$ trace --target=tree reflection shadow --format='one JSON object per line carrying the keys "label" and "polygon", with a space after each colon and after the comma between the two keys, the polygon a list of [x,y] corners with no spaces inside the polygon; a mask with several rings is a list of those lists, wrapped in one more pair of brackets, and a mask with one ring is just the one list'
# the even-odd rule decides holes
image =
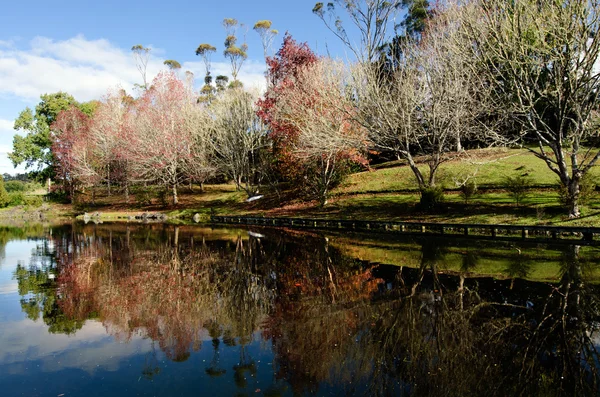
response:
{"label": "tree reflection shadow", "polygon": [[[513,256],[507,270],[509,280],[474,276],[481,260],[476,250],[463,250],[457,272],[443,271],[449,250],[437,241],[422,241],[419,267],[392,267],[366,262],[345,254],[333,245],[330,238],[316,234],[275,232],[261,239],[238,232],[216,239],[179,227],[164,227],[154,231],[128,229],[119,233],[97,227],[55,237],[57,263],[51,268],[59,276],[55,306],[63,317],[78,324],[95,317],[119,340],[128,340],[136,335],[150,338],[170,361],[187,361],[207,341],[211,341],[212,355],[202,374],[215,379],[231,378],[240,391],[251,391],[261,371],[269,371],[272,382],[267,393],[316,394],[325,387],[337,394],[388,395],[590,395],[598,393],[598,355],[596,349],[599,319],[598,286],[585,280],[598,265],[582,259],[577,246],[565,246],[561,258],[561,278],[558,283],[534,282],[520,279],[529,273],[530,260]],[[262,366],[251,356],[257,343],[267,344],[273,351],[272,366]],[[145,361],[142,376],[149,379],[161,374],[154,349]],[[27,275],[22,268],[19,284],[24,294],[35,289],[29,285],[37,274]],[[237,364],[223,365],[222,355],[235,356]]]}

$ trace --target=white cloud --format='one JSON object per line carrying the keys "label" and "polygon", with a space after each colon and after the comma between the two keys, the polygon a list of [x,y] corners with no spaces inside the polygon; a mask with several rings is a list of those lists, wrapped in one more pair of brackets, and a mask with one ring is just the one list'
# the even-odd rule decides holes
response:
{"label": "white cloud", "polygon": [[[30,41],[28,49],[0,49],[0,93],[9,94],[28,100],[36,100],[41,94],[60,91],[66,91],[81,101],[101,98],[110,87],[121,86],[130,90],[134,83],[142,81],[130,51],[115,46],[103,39],[89,40],[80,35],[64,41],[57,41],[44,37],[37,37]],[[147,74],[150,79],[162,68],[162,60],[152,57],[148,63]]]}
{"label": "white cloud", "polygon": [[[101,98],[109,89],[120,86],[130,91],[135,83],[140,83],[142,79],[129,49],[125,49],[117,47],[105,39],[89,40],[81,35],[60,42],[46,37],[37,37],[31,40],[27,49],[4,48],[0,43],[0,94],[8,94],[30,101],[36,101],[41,94],[62,91],[72,94],[77,100],[84,101]],[[247,87],[264,86],[265,63],[249,60],[243,66],[238,77]],[[148,82],[161,70],[165,69],[162,58],[156,57],[163,52],[156,48],[152,53],[147,69]],[[182,70],[190,70],[195,74],[198,84],[202,85],[204,70],[202,62],[184,62]],[[229,64],[225,62],[213,62],[212,75],[230,75]]]}

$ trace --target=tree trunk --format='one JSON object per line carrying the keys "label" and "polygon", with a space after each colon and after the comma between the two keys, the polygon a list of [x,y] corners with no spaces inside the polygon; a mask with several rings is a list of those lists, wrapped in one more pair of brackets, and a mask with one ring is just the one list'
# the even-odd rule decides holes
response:
{"label": "tree trunk", "polygon": [[47,192],[50,193],[51,189],[51,179],[49,178],[47,178]]}
{"label": "tree trunk", "polygon": [[176,183],[174,184],[173,185],[172,191],[173,197],[173,205],[177,205],[178,203],[177,185]]}
{"label": "tree trunk", "polygon": [[110,196],[111,196],[111,180],[110,169],[110,165],[108,166],[107,183],[107,195]]}
{"label": "tree trunk", "polygon": [[125,185],[124,193],[125,195],[125,200],[128,205],[130,201],[129,190],[129,184],[126,180]]}
{"label": "tree trunk", "polygon": [[457,134],[456,139],[456,151],[458,152],[462,152],[463,150],[462,144],[461,143],[460,134]]}
{"label": "tree trunk", "polygon": [[566,203],[568,211],[568,215],[570,219],[579,218],[580,216],[579,202],[580,192],[580,178],[572,178],[568,184],[567,188],[566,197]]}

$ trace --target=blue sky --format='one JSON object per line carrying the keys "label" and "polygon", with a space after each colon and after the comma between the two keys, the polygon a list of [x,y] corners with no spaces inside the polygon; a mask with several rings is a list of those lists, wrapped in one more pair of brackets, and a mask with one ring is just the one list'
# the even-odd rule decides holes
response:
{"label": "blue sky", "polygon": [[[297,41],[306,42],[318,53],[343,58],[347,56],[345,49],[338,40],[311,11],[316,1],[310,0],[277,1],[269,0],[254,1],[232,0],[226,2],[212,1],[119,1],[109,0],[90,2],[57,0],[53,1],[7,1],[0,15],[0,173],[16,171],[5,156],[12,146],[13,122],[19,112],[27,106],[34,107],[43,93],[67,91],[80,101],[100,99],[107,90],[119,86],[131,91],[133,84],[142,82],[130,52],[131,45],[140,44],[152,48],[152,58],[148,67],[148,74],[150,78],[160,70],[165,59],[175,59],[183,65],[183,69],[194,71],[199,86],[203,77],[201,59],[193,54],[198,44],[206,42],[218,47],[213,57],[213,75],[228,74],[228,65],[221,55],[225,33],[221,23],[224,18],[235,18],[247,25],[248,58],[240,73],[240,79],[248,86],[262,83],[265,68],[262,49],[258,35],[251,29],[256,20],[269,19],[280,33],[274,41],[273,52],[280,47],[284,33],[288,31]],[[237,36],[243,37],[240,29]]]}

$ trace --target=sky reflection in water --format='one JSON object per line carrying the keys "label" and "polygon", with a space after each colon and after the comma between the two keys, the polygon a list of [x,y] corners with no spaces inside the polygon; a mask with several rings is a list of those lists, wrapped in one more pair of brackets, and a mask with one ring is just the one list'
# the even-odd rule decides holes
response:
{"label": "sky reflection in water", "polygon": [[46,229],[0,229],[0,387],[4,395],[199,395],[470,395],[597,394],[597,353],[599,254],[594,247],[526,245],[507,243],[330,235],[262,229],[259,234],[237,230],[166,226],[78,225]]}

